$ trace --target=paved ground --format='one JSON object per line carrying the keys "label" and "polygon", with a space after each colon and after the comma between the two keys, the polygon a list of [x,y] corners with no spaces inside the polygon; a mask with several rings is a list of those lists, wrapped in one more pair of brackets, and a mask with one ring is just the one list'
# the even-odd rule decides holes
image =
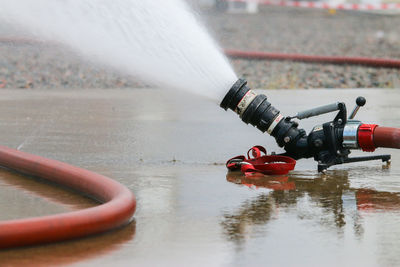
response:
{"label": "paved ground", "polygon": [[[223,164],[227,158],[244,153],[251,145],[262,144],[270,151],[280,151],[272,138],[241,122],[233,112],[225,112],[214,104],[189,96],[178,104],[174,96],[159,90],[2,90],[0,100],[1,144],[70,163],[112,177],[130,188],[137,195],[138,205],[134,223],[111,233],[69,242],[37,247],[0,251],[1,266],[38,266],[59,265],[94,266],[263,266],[267,263],[276,266],[356,266],[393,266],[399,262],[400,216],[400,151],[379,149],[378,153],[393,153],[393,162],[390,168],[383,168],[380,161],[339,166],[330,170],[326,176],[317,175],[315,162],[311,160],[299,160],[296,170],[287,177],[246,179],[242,176],[228,173]],[[64,190],[1,169],[0,174],[0,220],[57,213],[95,205],[92,201]],[[367,99],[367,106],[361,109],[357,117],[364,122],[373,122],[387,126],[400,127],[398,103],[399,90],[268,90],[267,93],[271,102],[285,114],[291,114],[315,105],[314,99],[322,99],[326,103],[342,100],[351,108],[357,95],[364,95]],[[318,120],[310,119],[301,122],[301,126],[308,130],[317,123],[331,119],[334,113]],[[241,184],[256,184],[250,187]]]}

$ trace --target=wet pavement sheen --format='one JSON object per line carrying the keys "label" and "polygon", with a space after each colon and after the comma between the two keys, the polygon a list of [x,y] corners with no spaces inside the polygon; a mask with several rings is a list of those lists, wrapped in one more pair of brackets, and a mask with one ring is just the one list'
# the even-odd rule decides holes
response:
{"label": "wet pavement sheen", "polygon": [[[299,160],[295,170],[287,176],[274,177],[258,176],[245,177],[236,173],[228,173],[224,165],[227,159],[246,152],[252,145],[263,145],[270,151],[280,152],[273,138],[244,123],[232,112],[225,112],[214,103],[198,97],[160,90],[145,89],[141,90],[86,90],[52,91],[2,90],[0,102],[0,138],[2,145],[65,162],[106,175],[124,184],[134,192],[138,201],[133,223],[111,232],[78,240],[41,246],[0,251],[0,266],[46,266],[53,265],[92,266],[340,266],[386,266],[399,265],[400,259],[400,151],[379,148],[375,153],[392,153],[392,163],[389,168],[378,161],[340,165],[329,169],[326,175],[318,174],[314,160]],[[97,202],[45,182],[0,169],[0,220],[5,220],[58,213],[94,206]],[[376,123],[383,126],[400,127],[399,90],[370,90],[307,90],[265,91],[271,103],[285,115],[293,115],[298,111],[338,101],[346,102],[348,111],[352,109],[358,95],[367,97],[367,105],[360,110],[356,118],[365,123]],[[315,125],[333,119],[334,113],[301,121],[300,126],[308,131]],[[368,154],[359,152],[354,155]]]}

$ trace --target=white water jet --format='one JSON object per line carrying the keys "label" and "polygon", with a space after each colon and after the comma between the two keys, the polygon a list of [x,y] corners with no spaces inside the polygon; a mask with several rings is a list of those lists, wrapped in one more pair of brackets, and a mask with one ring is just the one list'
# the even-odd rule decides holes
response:
{"label": "white water jet", "polygon": [[25,29],[40,40],[58,42],[72,49],[81,56],[98,63],[105,64],[121,72],[135,76],[156,86],[180,89],[202,95],[212,99],[220,101],[227,91],[237,79],[235,74],[227,60],[205,29],[192,13],[186,3],[180,0],[41,0],[0,0],[1,11],[0,19],[10,22]]}

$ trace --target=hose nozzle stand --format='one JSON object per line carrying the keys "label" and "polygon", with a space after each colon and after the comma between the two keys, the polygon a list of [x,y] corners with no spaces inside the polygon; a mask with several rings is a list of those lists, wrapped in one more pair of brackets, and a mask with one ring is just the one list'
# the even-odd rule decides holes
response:
{"label": "hose nozzle stand", "polygon": [[[289,116],[285,117],[281,115],[279,110],[274,107],[267,100],[267,96],[255,93],[246,86],[247,82],[243,79],[239,79],[232,87],[225,96],[220,105],[225,110],[230,109],[237,113],[246,124],[251,124],[263,132],[266,132],[275,138],[279,146],[284,148],[286,152],[280,155],[288,156],[296,159],[313,157],[318,163],[318,171],[322,172],[326,170],[331,166],[339,164],[364,161],[375,160],[389,161],[391,156],[385,155],[349,158],[350,149],[356,149],[361,148],[365,151],[374,151],[375,148],[372,141],[373,135],[373,129],[367,133],[367,125],[355,120],[347,120],[346,103],[338,102],[299,112],[294,116]],[[302,129],[298,129],[298,123],[292,119],[297,118],[299,120],[337,111],[339,111],[333,121],[318,125],[313,128],[309,135]],[[358,104],[349,117],[353,119],[360,107],[364,105],[366,101],[364,97],[358,97],[356,103]]]}

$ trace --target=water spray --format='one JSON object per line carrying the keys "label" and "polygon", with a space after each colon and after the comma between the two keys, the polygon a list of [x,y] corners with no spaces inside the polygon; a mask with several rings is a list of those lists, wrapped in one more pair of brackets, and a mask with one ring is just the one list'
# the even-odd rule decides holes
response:
{"label": "water spray", "polygon": [[[389,147],[398,148],[400,137],[400,130],[392,128],[380,127],[374,124],[364,124],[354,118],[359,108],[365,105],[366,99],[362,97],[358,97],[356,101],[356,106],[348,118],[345,103],[338,102],[322,106],[299,112],[294,116],[283,116],[278,109],[273,106],[267,99],[265,95],[256,93],[246,86],[247,81],[243,79],[239,79],[231,88],[223,99],[220,105],[225,110],[230,109],[237,113],[245,124],[250,124],[256,127],[263,132],[266,132],[275,138],[279,146],[284,148],[286,152],[280,155],[291,157],[295,159],[308,158],[313,157],[318,163],[318,172],[324,172],[331,166],[346,163],[374,160],[381,160],[384,162],[390,162],[391,155],[378,155],[359,157],[348,157],[352,149],[361,149],[364,151],[372,152],[378,147]],[[336,117],[331,121],[314,127],[308,135],[305,130],[298,128],[299,124],[292,119],[300,120],[328,113],[338,111]],[[380,142],[381,139],[386,142]]]}

